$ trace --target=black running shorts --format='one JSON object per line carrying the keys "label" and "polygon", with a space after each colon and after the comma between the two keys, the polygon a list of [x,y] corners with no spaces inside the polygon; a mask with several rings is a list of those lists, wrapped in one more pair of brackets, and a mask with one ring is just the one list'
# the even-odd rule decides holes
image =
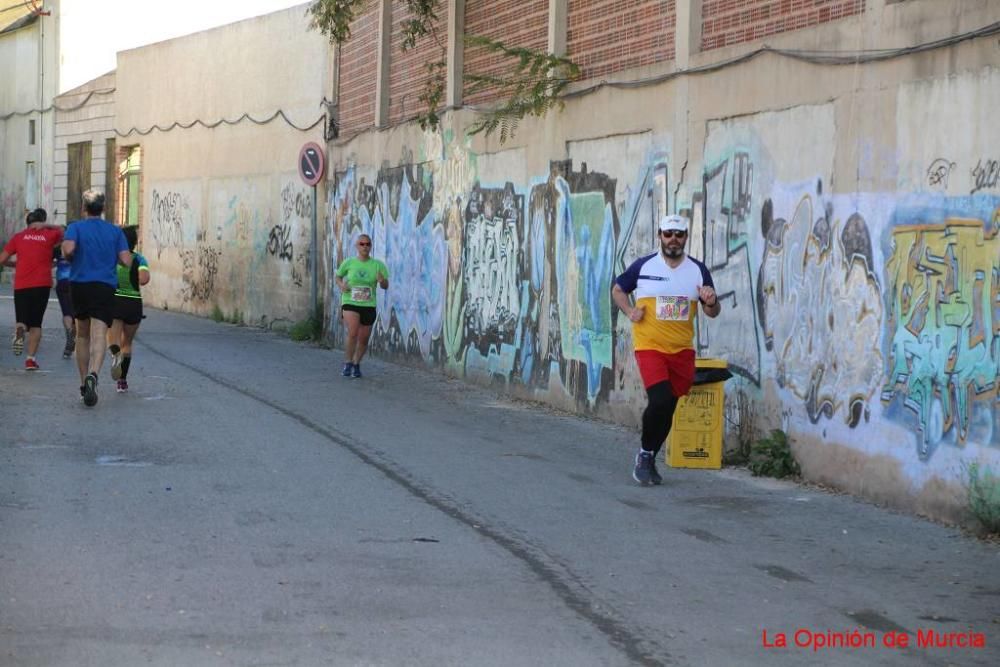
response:
{"label": "black running shorts", "polygon": [[369,326],[373,325],[376,319],[376,307],[359,306],[348,304],[346,304],[342,306],[342,311],[349,311],[358,313],[360,317],[360,323],[364,326]]}
{"label": "black running shorts", "polygon": [[91,318],[103,321],[110,327],[112,323],[116,287],[103,282],[74,282],[70,285],[75,318],[80,320]]}
{"label": "black running shorts", "polygon": [[24,324],[27,328],[34,328],[41,327],[50,294],[51,287],[33,287],[15,290],[14,295],[16,322]]}
{"label": "black running shorts", "polygon": [[119,296],[115,296],[113,314],[113,320],[121,320],[126,324],[131,325],[135,325],[140,323],[143,316],[142,299]]}

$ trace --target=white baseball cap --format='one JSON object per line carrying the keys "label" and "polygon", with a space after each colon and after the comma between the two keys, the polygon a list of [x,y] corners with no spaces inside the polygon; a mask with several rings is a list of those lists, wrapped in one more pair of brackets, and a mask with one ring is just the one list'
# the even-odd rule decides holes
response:
{"label": "white baseball cap", "polygon": [[658,227],[660,231],[668,231],[673,230],[677,231],[688,232],[689,226],[689,219],[683,216],[674,214],[675,215],[665,215],[660,221]]}

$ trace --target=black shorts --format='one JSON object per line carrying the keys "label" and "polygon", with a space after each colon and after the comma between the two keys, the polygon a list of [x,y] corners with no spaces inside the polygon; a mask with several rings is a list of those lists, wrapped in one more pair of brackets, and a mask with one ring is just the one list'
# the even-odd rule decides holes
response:
{"label": "black shorts", "polygon": [[80,320],[89,318],[98,319],[104,322],[110,327],[112,322],[116,287],[103,282],[74,282],[70,285],[75,318]]}
{"label": "black shorts", "polygon": [[69,280],[59,280],[56,286],[56,294],[59,302],[62,315],[72,317],[74,312],[73,310],[70,284]]}
{"label": "black shorts", "polygon": [[35,287],[14,290],[15,315],[16,322],[24,324],[27,328],[37,328],[42,326],[43,317],[47,306],[51,287]]}
{"label": "black shorts", "polygon": [[143,316],[142,299],[138,298],[125,297],[116,295],[114,300],[113,319],[120,320],[129,325],[135,325],[140,323]]}
{"label": "black shorts", "polygon": [[369,326],[373,325],[376,319],[376,307],[359,306],[347,304],[342,305],[342,311],[349,311],[358,313],[360,317],[360,323],[364,326]]}

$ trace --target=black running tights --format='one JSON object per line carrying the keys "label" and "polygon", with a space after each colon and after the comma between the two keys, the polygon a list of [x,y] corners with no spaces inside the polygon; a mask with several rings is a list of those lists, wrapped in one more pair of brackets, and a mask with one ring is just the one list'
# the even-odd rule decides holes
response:
{"label": "black running tights", "polygon": [[642,449],[658,453],[662,447],[669,433],[672,423],[673,416],[679,399],[674,395],[669,381],[664,381],[647,388],[648,404],[642,415],[642,432],[641,441]]}

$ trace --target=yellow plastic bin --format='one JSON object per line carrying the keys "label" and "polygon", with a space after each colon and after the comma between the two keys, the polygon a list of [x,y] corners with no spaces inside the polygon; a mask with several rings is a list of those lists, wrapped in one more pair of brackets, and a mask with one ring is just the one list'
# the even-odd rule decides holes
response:
{"label": "yellow plastic bin", "polygon": [[715,469],[721,468],[724,430],[724,383],[731,375],[726,361],[722,359],[700,358],[696,360],[696,378],[690,392],[679,400],[674,416],[671,430],[666,442],[666,464],[672,467]]}

